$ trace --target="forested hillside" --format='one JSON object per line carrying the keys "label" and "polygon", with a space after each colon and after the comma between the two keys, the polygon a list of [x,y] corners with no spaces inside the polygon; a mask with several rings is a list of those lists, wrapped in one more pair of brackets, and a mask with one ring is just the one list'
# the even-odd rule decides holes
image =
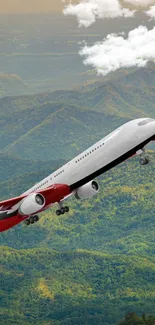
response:
{"label": "forested hillside", "polygon": [[[144,167],[140,166],[138,157],[132,158],[124,163],[103,175],[99,180],[100,190],[99,194],[90,200],[82,200],[78,201],[74,198],[68,200],[71,210],[69,214],[58,217],[55,214],[56,206],[49,211],[43,213],[41,219],[38,224],[26,228],[23,224],[18,226],[1,235],[1,242],[5,245],[10,245],[15,248],[26,248],[47,246],[57,250],[73,250],[77,248],[88,249],[103,250],[112,253],[136,254],[142,256],[148,256],[153,257],[155,249],[154,245],[155,225],[155,220],[154,216],[155,206],[154,197],[155,193],[154,184],[154,177],[155,155],[153,152],[147,152],[151,160],[150,164]],[[21,174],[6,181],[1,183],[0,189],[1,197],[5,193],[5,198],[9,197],[11,191],[13,196],[23,192],[32,185],[32,180],[37,182],[37,177],[41,177],[46,176],[52,167],[52,163],[50,161],[45,170],[44,163],[40,168],[38,176],[36,172],[35,167],[31,169],[31,173]],[[55,167],[53,162],[53,169]]]}
{"label": "forested hillside", "polygon": [[[150,164],[146,166],[140,166],[138,157],[134,157],[99,177],[100,193],[91,200],[77,201],[74,197],[68,200],[70,208],[70,213],[58,217],[55,213],[56,207],[42,214],[39,223],[27,227],[22,224],[0,235],[1,250],[0,259],[0,325],[9,324],[65,325],[76,324],[101,325],[116,324],[120,322],[124,315],[132,311],[140,315],[144,314],[155,315],[154,297],[155,259],[155,246],[154,242],[155,232],[155,199],[154,178],[155,154],[154,150],[149,150]],[[107,78],[103,83],[89,83],[84,88],[67,91],[59,91],[30,96],[0,98],[0,119],[1,123],[0,144],[0,198],[4,199],[18,195],[62,165],[76,154],[86,148],[115,128],[130,119],[142,116],[155,117],[154,90],[155,85],[154,74],[154,67],[148,69],[125,71],[114,78]]]}
{"label": "forested hillside", "polygon": [[134,325],[132,324],[138,325],[142,324],[147,325],[154,325],[155,323],[155,317],[151,315],[149,316],[143,313],[141,316],[138,315],[134,312],[130,312],[126,314],[124,318],[119,324],[120,325]]}
{"label": "forested hillside", "polygon": [[83,250],[77,250],[73,252],[56,252],[45,248],[29,250],[15,250],[4,247],[1,247],[1,311],[0,316],[1,324],[9,324],[13,323],[18,324],[58,324],[80,324],[87,324],[91,325],[98,324],[115,324],[130,310],[136,310],[140,313],[142,309],[151,315],[154,310],[154,294],[155,286],[154,281],[155,267],[155,263],[149,259],[131,256],[108,254],[103,252],[99,252]]}
{"label": "forested hillside", "polygon": [[144,116],[155,117],[155,100],[154,87],[155,83],[154,70],[154,65],[147,68],[138,70],[134,69],[128,72],[126,71],[119,73],[115,77],[108,78],[102,82],[88,84],[81,89],[66,91],[60,90],[52,92],[29,96],[13,97],[0,98],[0,117],[1,121],[0,148],[1,152],[18,157],[26,159],[41,160],[53,160],[62,158],[69,159],[104,136],[110,131],[114,129],[130,119]]}
{"label": "forested hillside", "polygon": [[[36,324],[77,324],[113,324],[120,320],[127,312],[133,310],[139,313],[143,311],[150,314],[155,313],[154,304],[154,290],[155,265],[154,254],[155,250],[154,241],[155,232],[154,205],[154,169],[155,153],[149,152],[151,160],[150,165],[143,167],[139,165],[138,158],[134,158],[115,168],[102,176],[99,182],[101,187],[99,195],[90,200],[83,201],[69,200],[71,210],[68,215],[57,217],[54,209],[43,214],[38,224],[27,227],[21,225],[1,235],[1,318],[6,324],[10,324],[17,320],[19,324],[33,324],[35,318]],[[31,177],[14,178],[15,191],[20,180],[24,180],[22,185],[28,187]],[[9,189],[5,195],[9,195]],[[44,168],[40,168],[41,173]]]}

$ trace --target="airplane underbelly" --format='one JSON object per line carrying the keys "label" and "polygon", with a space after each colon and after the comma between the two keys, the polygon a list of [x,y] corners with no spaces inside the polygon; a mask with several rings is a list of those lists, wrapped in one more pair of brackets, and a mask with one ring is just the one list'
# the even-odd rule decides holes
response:
{"label": "airplane underbelly", "polygon": [[26,217],[24,218],[19,217],[19,215],[17,215],[15,216],[1,220],[0,221],[0,232],[6,231],[7,230],[18,224],[24,220],[26,219]]}

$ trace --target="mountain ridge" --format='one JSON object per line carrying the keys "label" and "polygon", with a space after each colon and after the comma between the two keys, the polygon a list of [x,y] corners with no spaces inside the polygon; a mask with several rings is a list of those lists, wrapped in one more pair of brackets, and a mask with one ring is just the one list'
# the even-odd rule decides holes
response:
{"label": "mountain ridge", "polygon": [[[140,314],[144,313],[155,314],[154,304],[155,248],[154,244],[155,228],[155,221],[154,217],[155,205],[154,199],[155,191],[153,182],[154,178],[155,152],[148,149],[146,153],[150,158],[150,164],[144,167],[140,166],[138,157],[134,157],[99,177],[100,192],[90,200],[82,200],[78,201],[73,197],[66,202],[70,207],[70,213],[59,217],[55,215],[56,206],[42,214],[38,223],[28,227],[22,224],[0,234],[1,240],[0,271],[1,305],[0,322],[9,325],[13,323],[26,325],[31,324],[44,325],[102,324],[112,325],[119,321],[124,315],[132,310]],[[92,144],[117,127],[133,118],[145,116],[154,117],[154,86],[155,82],[152,68],[149,76],[153,78],[148,86],[144,70],[135,78],[136,74],[132,73],[121,76],[119,80],[109,78],[107,82],[87,85],[82,90],[65,91],[27,96],[0,98],[0,117],[1,127],[0,148],[1,152],[0,167],[0,196],[7,199],[20,194]]]}
{"label": "mountain ridge", "polygon": [[[102,82],[98,82],[90,85],[86,85],[83,89],[65,90],[59,90],[48,93],[26,96],[0,98],[0,102],[1,112],[0,110],[1,125],[0,150],[10,155],[22,157],[27,159],[50,160],[55,156],[55,160],[63,157],[67,160],[105,136],[109,132],[131,119],[142,117],[155,117],[155,97],[153,85],[155,84],[154,69],[152,66],[144,69],[134,70],[129,73],[125,71],[116,78],[110,77]],[[148,79],[152,80],[148,84]]]}

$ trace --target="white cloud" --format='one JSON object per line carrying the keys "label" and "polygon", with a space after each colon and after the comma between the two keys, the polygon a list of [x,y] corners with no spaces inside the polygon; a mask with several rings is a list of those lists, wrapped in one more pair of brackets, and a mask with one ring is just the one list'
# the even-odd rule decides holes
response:
{"label": "white cloud", "polygon": [[124,8],[122,6],[119,2],[119,0],[83,0],[83,1],[75,5],[74,4],[70,4],[65,7],[64,11],[63,11],[65,15],[71,15],[76,16],[78,20],[79,26],[89,27],[91,24],[95,22],[97,18],[107,18],[126,17],[130,17],[134,16],[135,11]]}
{"label": "white cloud", "polygon": [[155,5],[153,6],[149,9],[149,10],[145,12],[149,17],[154,18],[155,18]]}
{"label": "white cloud", "polygon": [[155,4],[155,0],[124,0],[124,3],[127,3],[133,5],[134,7],[139,6],[143,7],[147,7],[147,6]]}
{"label": "white cloud", "polygon": [[129,32],[128,38],[124,39],[123,35],[110,34],[101,42],[99,42],[90,47],[86,45],[80,50],[80,55],[85,57],[84,64],[89,65],[96,69],[97,73],[101,75],[106,75],[111,72],[121,68],[129,68],[134,66],[141,67],[146,66],[147,62],[155,60],[155,26],[152,30],[148,30],[145,26],[139,26],[139,27]]}

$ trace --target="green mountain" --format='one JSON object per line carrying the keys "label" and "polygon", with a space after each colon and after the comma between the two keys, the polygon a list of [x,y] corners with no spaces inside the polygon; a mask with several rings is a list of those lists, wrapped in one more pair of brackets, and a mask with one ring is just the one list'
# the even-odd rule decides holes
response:
{"label": "green mountain", "polygon": [[[43,160],[53,160],[63,158],[68,159],[84,149],[105,135],[110,131],[112,125],[117,127],[120,123],[120,119],[116,117],[105,117],[105,115],[100,113],[92,112],[88,109],[85,109],[68,104],[57,104],[52,103],[40,108],[36,107],[16,114],[16,113],[6,118],[5,127],[4,132],[2,129],[1,137],[4,141],[1,142],[3,147],[2,152],[23,158]],[[18,125],[18,120],[21,120],[21,113],[22,115],[22,120]],[[99,129],[94,132],[91,131],[96,129],[96,125]],[[11,122],[10,132],[7,131]],[[13,139],[14,134],[16,138]]]}
{"label": "green mountain", "polygon": [[[150,153],[152,163],[144,168],[140,167],[137,159],[127,162],[107,173],[100,180],[101,190],[99,195],[90,200],[82,201],[70,200],[71,210],[70,214],[57,218],[54,209],[43,214],[39,223],[26,228],[23,224],[1,235],[1,245],[8,245],[16,248],[17,250],[1,246],[0,263],[0,271],[1,305],[0,322],[7,324],[57,324],[113,324],[120,320],[127,312],[134,310],[138,313],[146,312],[150,314],[155,313],[154,304],[154,277],[155,273],[154,244],[155,227],[154,218],[154,189],[153,180],[155,154]],[[29,183],[28,175],[23,175],[24,185]]]}
{"label": "green mountain", "polygon": [[31,85],[31,86],[29,85],[21,79],[18,75],[14,74],[0,73],[0,98],[6,96],[23,95],[27,95],[31,93],[35,93],[36,91],[35,87]]}
{"label": "green mountain", "polygon": [[[64,324],[116,324],[124,315],[132,310],[140,314],[144,312],[148,314],[155,314],[154,303],[155,250],[154,241],[155,232],[154,211],[154,170],[155,152],[148,152],[151,160],[150,164],[144,167],[140,166],[137,158],[133,158],[124,163],[105,174],[100,179],[100,193],[91,200],[77,201],[74,197],[68,201],[71,208],[70,213],[59,217],[55,216],[55,207],[42,214],[40,221],[35,225],[26,227],[22,224],[6,232],[1,234],[0,277],[1,298],[0,303],[0,323],[9,325],[13,323],[18,324],[52,324],[57,325]],[[56,168],[57,162],[47,162],[46,169],[44,163],[40,163],[40,170],[36,169],[37,164],[33,162],[30,171],[22,174],[22,170],[15,176],[17,170],[12,169],[12,177],[0,183],[0,193],[9,197],[10,190],[16,195],[19,190],[23,191],[39,178],[47,175],[50,170]],[[11,170],[11,165],[7,166],[8,157],[4,158],[3,172]]]}
{"label": "green mountain", "polygon": [[[68,200],[71,210],[69,214],[58,217],[55,214],[56,207],[44,213],[43,214],[38,224],[28,227],[21,225],[1,234],[1,244],[8,245],[17,249],[19,248],[49,247],[55,250],[74,250],[77,248],[104,251],[110,253],[142,256],[147,258],[148,256],[153,257],[155,250],[153,238],[155,234],[154,209],[154,169],[155,153],[149,152],[151,160],[150,165],[143,167],[139,166],[139,158],[133,158],[124,163],[103,175],[99,180],[100,188],[99,194],[90,200],[82,200],[78,201],[74,198]],[[27,172],[4,181],[0,182],[0,192],[1,196],[7,198],[11,195],[15,196],[23,192],[38,180],[45,176],[54,169],[54,161],[52,169],[52,162],[49,162],[49,167],[42,164],[38,173],[32,168],[30,173]]]}
{"label": "green mountain", "polygon": [[43,170],[44,170],[46,174],[47,172],[46,177],[48,173],[52,172],[52,170],[57,168],[65,163],[64,160],[58,159],[60,160],[55,160],[44,162],[37,160],[28,160],[16,157],[13,157],[6,154],[1,153],[0,160],[0,180],[3,181],[7,181],[13,178],[20,181],[20,178],[26,173],[36,173],[38,181],[38,177],[42,177]]}
{"label": "green mountain", "polygon": [[108,254],[104,252],[99,252],[83,250],[77,250],[74,252],[57,252],[45,248],[29,250],[15,250],[5,247],[1,247],[1,307],[0,320],[1,324],[38,324],[75,325],[87,324],[91,325],[98,324],[113,324],[119,321],[128,311],[136,309],[140,313],[142,309],[151,315],[154,310],[154,294],[155,286],[154,281],[155,267],[155,263],[149,259],[132,256],[128,257],[121,255]]}
{"label": "green mountain", "polygon": [[[69,199],[70,213],[59,217],[55,215],[55,207],[42,214],[39,222],[28,227],[22,224],[0,235],[1,243],[0,266],[0,324],[9,324],[67,325],[74,324],[87,325],[116,324],[127,312],[134,311],[140,313],[155,314],[154,300],[155,254],[154,238],[155,234],[154,172],[155,151],[148,151],[151,161],[149,165],[143,167],[139,165],[138,157],[133,158],[101,176],[99,180],[100,188],[99,194],[90,200],[78,201],[74,198]],[[103,82],[85,84],[84,88],[67,91],[58,90],[54,92],[28,96],[17,96],[0,98],[0,120],[1,124],[0,145],[0,197],[3,199],[18,195],[60,166],[66,161],[129,119],[144,116],[155,117],[154,102],[154,67],[150,66],[146,69],[125,71],[106,77]]]}
{"label": "green mountain", "polygon": [[138,325],[143,324],[150,325],[154,325],[155,323],[155,317],[153,316],[148,316],[145,314],[144,313],[140,316],[139,316],[134,312],[130,312],[126,314],[124,318],[119,324],[120,325],[131,325],[133,324]]}
{"label": "green mountain", "polygon": [[38,160],[34,161],[13,157],[5,154],[1,154],[0,165],[0,200],[7,199],[12,196],[17,196],[24,192],[29,188],[50,174],[56,169],[64,165],[65,161],[63,160],[56,160],[44,162]]}
{"label": "green mountain", "polygon": [[1,124],[0,147],[1,152],[18,157],[26,159],[41,160],[53,160],[62,158],[69,159],[96,141],[103,137],[109,132],[130,119],[145,116],[155,117],[155,100],[154,87],[155,83],[154,72],[154,65],[145,69],[126,71],[122,72],[115,77],[108,78],[101,82],[89,84],[80,89],[67,91],[60,90],[49,93],[28,96],[16,97],[8,97],[0,99],[0,114]]}

